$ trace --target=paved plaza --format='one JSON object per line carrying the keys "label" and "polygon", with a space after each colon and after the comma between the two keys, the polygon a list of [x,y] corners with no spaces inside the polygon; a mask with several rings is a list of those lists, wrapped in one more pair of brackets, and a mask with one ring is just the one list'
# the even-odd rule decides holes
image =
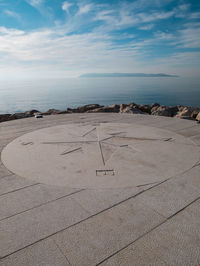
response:
{"label": "paved plaza", "polygon": [[195,266],[200,265],[200,125],[193,121],[183,119],[146,115],[120,114],[110,113],[86,114],[48,115],[40,119],[30,118],[0,123],[0,147],[1,151],[0,174],[0,266],[7,266],[59,266],[72,265],[76,266],[108,265],[119,266],[166,265]]}

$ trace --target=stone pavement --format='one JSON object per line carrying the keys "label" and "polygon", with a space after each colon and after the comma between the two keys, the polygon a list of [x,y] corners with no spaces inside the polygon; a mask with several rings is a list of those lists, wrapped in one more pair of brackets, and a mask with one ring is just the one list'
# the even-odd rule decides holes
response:
{"label": "stone pavement", "polygon": [[[142,185],[116,186],[112,188],[103,186],[93,187],[58,185],[49,184],[38,179],[22,177],[9,170],[0,161],[0,265],[18,266],[37,265],[117,265],[195,265],[200,265],[200,125],[193,121],[158,116],[123,114],[97,114],[71,114],[47,116],[41,119],[29,118],[0,123],[0,150],[2,151],[6,145],[15,139],[25,134],[39,129],[61,125],[80,124],[87,126],[96,123],[110,123],[129,124],[133,126],[147,126],[155,128],[156,132],[166,132],[179,138],[179,143],[173,151],[179,155],[173,159],[177,161],[177,171],[173,172],[175,168],[169,166],[162,172],[162,178],[154,183]],[[180,168],[182,164],[186,165],[183,172]],[[170,159],[166,154],[166,161]],[[194,160],[198,154],[198,160]],[[182,154],[180,152],[184,146]],[[23,163],[28,163],[25,159]],[[188,164],[191,160],[192,164]]]}

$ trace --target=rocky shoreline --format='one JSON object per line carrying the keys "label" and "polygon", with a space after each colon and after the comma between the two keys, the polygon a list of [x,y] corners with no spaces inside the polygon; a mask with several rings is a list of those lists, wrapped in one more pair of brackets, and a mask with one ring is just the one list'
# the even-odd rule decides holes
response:
{"label": "rocky shoreline", "polygon": [[178,105],[176,106],[166,106],[155,103],[148,105],[132,103],[127,104],[122,104],[118,105],[116,104],[107,106],[103,106],[98,104],[90,104],[82,106],[75,108],[68,108],[64,111],[54,109],[50,109],[45,112],[41,112],[37,110],[32,110],[20,113],[8,114],[0,114],[0,122],[8,121],[12,120],[19,119],[36,116],[38,115],[42,116],[49,115],[65,114],[80,113],[109,113],[107,112],[114,113],[120,113],[139,114],[154,115],[172,117],[176,117],[184,119],[195,120],[200,122],[200,108],[196,107],[190,107]]}

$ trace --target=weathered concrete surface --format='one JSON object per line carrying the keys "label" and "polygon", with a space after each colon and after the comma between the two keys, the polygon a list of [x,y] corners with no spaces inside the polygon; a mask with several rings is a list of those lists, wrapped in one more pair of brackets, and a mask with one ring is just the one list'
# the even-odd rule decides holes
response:
{"label": "weathered concrete surface", "polygon": [[[158,134],[162,137],[172,137],[176,142],[160,143],[156,149],[147,141],[139,144],[134,139],[134,147],[147,150],[150,155],[151,149],[155,168],[159,169],[156,181],[149,184],[130,183],[122,184],[127,180],[121,180],[121,186],[114,184],[106,187],[106,177],[103,182],[104,186],[73,186],[61,186],[57,184],[51,185],[43,180],[17,175],[0,163],[0,265],[14,265],[19,266],[32,265],[36,266],[41,265],[131,265],[199,265],[200,261],[200,204],[200,167],[199,163],[200,151],[199,141],[200,131],[200,125],[190,121],[173,118],[126,114],[68,114],[56,116],[49,116],[42,119],[29,118],[0,123],[0,146],[1,150],[10,142],[23,135],[36,130],[55,126],[78,125],[88,129],[100,123],[112,123],[117,124],[122,128],[126,129],[129,123],[132,135],[139,129],[143,129],[147,135]],[[164,152],[164,157],[155,157],[156,151]],[[133,168],[133,176],[137,173]],[[134,134],[130,137],[139,137]],[[147,156],[144,151],[143,158]]]}

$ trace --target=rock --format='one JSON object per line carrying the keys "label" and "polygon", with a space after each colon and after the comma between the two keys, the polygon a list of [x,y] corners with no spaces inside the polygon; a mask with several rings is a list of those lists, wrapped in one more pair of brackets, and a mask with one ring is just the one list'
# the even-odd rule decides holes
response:
{"label": "rock", "polygon": [[105,107],[98,104],[87,104],[89,105],[85,105],[83,106],[77,107],[78,112],[82,113],[85,112],[99,108]]}
{"label": "rock", "polygon": [[200,110],[197,116],[196,115],[196,120],[199,121],[200,121]]}
{"label": "rock", "polygon": [[120,113],[122,113],[124,109],[128,107],[130,105],[126,104],[120,104]]}
{"label": "rock", "polygon": [[33,109],[29,111],[24,112],[26,113],[24,114],[28,117],[34,116],[35,113],[40,113],[40,111]]}
{"label": "rock", "polygon": [[199,114],[200,110],[194,110],[191,115],[192,118],[195,119],[196,119],[197,115]]}
{"label": "rock", "polygon": [[51,115],[62,114],[66,113],[66,111],[62,111],[55,109],[50,109],[47,111],[40,114],[45,115]]}
{"label": "rock", "polygon": [[27,113],[17,113],[10,115],[10,116],[8,120],[23,119],[21,118],[31,117],[28,115],[25,114]]}
{"label": "rock", "polygon": [[184,119],[195,119],[197,117],[198,113],[200,110],[200,108],[188,107],[183,107],[185,108],[180,108],[180,110],[177,114],[176,117]]}
{"label": "rock", "polygon": [[146,113],[150,114],[151,112],[151,108],[153,108],[149,105],[139,105],[138,108],[139,110],[145,113]]}
{"label": "rock", "polygon": [[12,115],[10,114],[0,114],[0,122],[8,121],[10,116]]}
{"label": "rock", "polygon": [[134,107],[128,106],[126,107],[120,112],[123,113],[138,114],[145,114],[145,113],[138,109]]}
{"label": "rock", "polygon": [[113,104],[115,105],[106,106],[98,108],[88,111],[87,112],[87,113],[91,113],[92,111],[92,113],[105,112],[111,112],[118,113],[120,109],[120,107],[121,106],[117,105]]}
{"label": "rock", "polygon": [[122,111],[128,107],[133,108],[131,107],[136,108],[138,107],[138,105],[132,102],[133,103],[125,104],[120,104],[120,108],[119,112],[122,113],[124,112]]}
{"label": "rock", "polygon": [[161,105],[157,103],[152,103],[151,106],[151,108],[155,107],[159,107]]}
{"label": "rock", "polygon": [[153,115],[164,116],[173,117],[178,111],[178,107],[176,106],[168,106],[170,107],[164,106],[156,106],[151,109],[151,114]]}
{"label": "rock", "polygon": [[95,109],[101,108],[105,106],[102,106],[98,104],[87,104],[89,105],[80,106],[76,108],[72,109],[74,108],[67,108],[67,113],[82,113],[94,110]]}

